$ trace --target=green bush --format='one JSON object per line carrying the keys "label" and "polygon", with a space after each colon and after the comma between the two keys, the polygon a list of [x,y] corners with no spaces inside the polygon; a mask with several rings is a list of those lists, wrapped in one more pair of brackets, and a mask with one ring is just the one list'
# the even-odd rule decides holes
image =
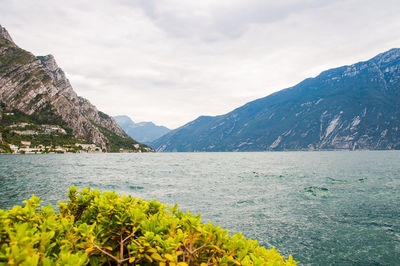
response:
{"label": "green bush", "polygon": [[211,224],[202,224],[200,217],[179,211],[177,205],[168,207],[156,201],[147,201],[129,196],[120,196],[114,192],[101,192],[87,188],[80,191],[75,187],[71,187],[68,194],[69,200],[59,203],[59,213],[55,213],[51,206],[41,207],[39,198],[34,196],[25,202],[25,207],[15,206],[9,211],[0,210],[0,264],[17,265],[119,265],[127,264],[134,265],[253,265],[297,265],[290,255],[286,262],[275,248],[267,250],[254,240],[244,238],[240,233],[230,236],[227,231]]}
{"label": "green bush", "polygon": [[9,144],[5,143],[4,143],[0,141],[0,153],[11,153],[13,152],[10,147]]}

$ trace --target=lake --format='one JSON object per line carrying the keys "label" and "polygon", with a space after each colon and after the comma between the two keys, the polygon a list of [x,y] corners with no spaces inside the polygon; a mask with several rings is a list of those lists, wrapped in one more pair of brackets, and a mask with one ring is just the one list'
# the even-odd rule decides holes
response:
{"label": "lake", "polygon": [[201,213],[204,222],[210,220],[223,228],[242,233],[246,237],[258,240],[260,244],[268,248],[276,245],[282,255],[292,255],[303,264],[326,265],[400,265],[400,151],[330,151],[326,152],[265,152],[243,153],[163,153],[141,154],[72,154],[50,155],[0,155],[0,209],[8,209],[35,194],[41,197],[45,204],[56,206],[59,199],[64,200],[69,186],[74,185],[80,188],[87,186],[101,190],[115,191],[147,199],[155,199],[168,204],[178,203],[181,210],[191,210],[192,215]]}

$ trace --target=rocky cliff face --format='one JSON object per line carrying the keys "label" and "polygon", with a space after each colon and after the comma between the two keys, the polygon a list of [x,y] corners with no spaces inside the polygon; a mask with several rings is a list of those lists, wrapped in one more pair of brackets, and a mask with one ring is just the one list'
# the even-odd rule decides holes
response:
{"label": "rocky cliff face", "polygon": [[400,49],[393,49],[375,57],[368,61],[325,71],[315,78],[307,79],[295,86],[249,103],[225,115],[213,117],[201,117],[169,133],[152,143],[151,146],[161,151],[252,151],[277,150],[370,149],[400,149]]}
{"label": "rocky cliff face", "polygon": [[14,44],[13,40],[12,39],[7,30],[0,25],[0,36],[8,41],[9,41],[9,42]]}
{"label": "rocky cliff face", "polygon": [[73,133],[76,137],[83,138],[90,142],[102,147],[102,149],[110,151],[111,145],[110,136],[117,138],[121,138],[132,142],[131,149],[133,150],[137,149],[137,143],[128,136],[116,122],[113,118],[101,112],[87,100],[81,97],[76,94],[62,69],[58,67],[57,63],[52,55],[42,56],[36,57],[32,54],[20,48],[15,44],[6,30],[0,26],[0,98],[3,108],[11,110],[15,109],[29,115],[44,116],[49,116],[56,119],[66,127],[71,129]]}

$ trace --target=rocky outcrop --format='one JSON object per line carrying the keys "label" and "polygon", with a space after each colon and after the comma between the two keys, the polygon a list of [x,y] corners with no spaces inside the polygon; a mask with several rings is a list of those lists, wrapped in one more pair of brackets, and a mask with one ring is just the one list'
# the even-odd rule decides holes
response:
{"label": "rocky outcrop", "polygon": [[0,38],[2,38],[6,40],[15,45],[11,37],[6,29],[0,25]]}
{"label": "rocky outcrop", "polygon": [[133,145],[138,143],[131,139],[116,122],[113,118],[101,112],[87,100],[81,97],[76,94],[62,69],[58,67],[57,63],[52,55],[42,56],[37,57],[15,45],[7,31],[0,25],[0,58],[1,62],[0,73],[0,102],[2,102],[6,109],[15,109],[29,115],[46,116],[50,119],[56,120],[67,128],[71,129],[74,135],[79,138],[83,138],[90,142],[95,144],[105,150],[110,150],[110,136],[105,136],[105,132],[110,135],[120,138],[132,140],[132,150],[136,149]]}
{"label": "rocky outcrop", "polygon": [[152,143],[152,147],[160,151],[250,151],[283,150],[367,149],[371,150],[390,149],[400,149],[400,49],[393,49],[375,57],[368,61],[325,71],[315,78],[307,79],[295,86],[249,103],[227,114],[214,117],[201,117],[169,133]]}

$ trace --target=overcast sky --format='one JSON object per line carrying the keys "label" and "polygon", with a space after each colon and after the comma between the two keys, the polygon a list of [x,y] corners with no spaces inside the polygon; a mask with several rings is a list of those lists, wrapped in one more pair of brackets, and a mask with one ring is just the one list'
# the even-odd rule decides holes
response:
{"label": "overcast sky", "polygon": [[88,99],[102,111],[111,115],[129,115],[135,122],[150,121],[172,128],[176,128],[202,115],[217,115],[226,113],[248,102],[296,84],[305,78],[315,76],[327,69],[366,60],[391,48],[400,47],[400,5],[398,0],[243,0],[98,0],[94,1],[14,0],[0,0],[0,24],[7,29],[17,45],[37,55],[53,54],[78,94]]}

